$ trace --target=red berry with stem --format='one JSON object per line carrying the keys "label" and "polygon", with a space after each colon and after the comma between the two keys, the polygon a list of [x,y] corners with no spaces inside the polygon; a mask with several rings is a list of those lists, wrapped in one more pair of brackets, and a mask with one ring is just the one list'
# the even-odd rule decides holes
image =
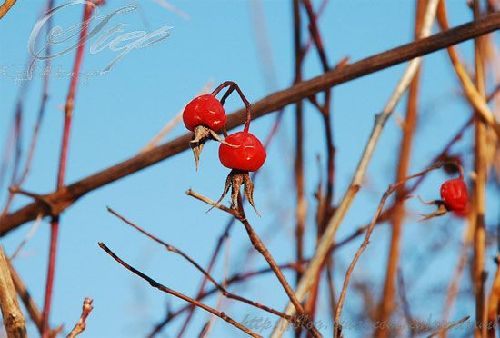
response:
{"label": "red berry with stem", "polygon": [[223,106],[213,94],[203,94],[195,98],[185,106],[183,117],[184,123],[187,129],[194,132],[197,126],[204,126],[215,132],[220,132],[224,129],[226,121],[226,114]]}
{"label": "red berry with stem", "polygon": [[448,211],[451,211],[460,216],[464,216],[467,214],[468,204],[468,196],[467,187],[462,177],[457,178],[448,180],[441,185],[440,194],[445,206]]}
{"label": "red berry with stem", "polygon": [[199,158],[205,142],[207,139],[212,138],[221,141],[217,134],[225,129],[226,117],[225,111],[223,106],[213,94],[204,94],[199,96],[198,96],[186,105],[183,114],[183,120],[187,129],[194,132],[194,135],[191,144],[195,158],[196,169],[198,168]]}
{"label": "red berry with stem", "polygon": [[266,157],[266,152],[264,147],[256,136],[247,132],[239,132],[225,137],[225,143],[222,143],[219,148],[219,158],[222,164],[226,167],[232,169],[249,172],[257,171],[264,164]]}
{"label": "red berry with stem", "polygon": [[217,203],[221,201],[231,188],[231,207],[237,210],[238,202],[238,196],[240,188],[243,184],[245,195],[250,203],[255,209],[255,205],[253,197],[254,186],[249,174],[249,172],[254,172],[261,168],[265,161],[266,157],[266,150],[262,144],[256,136],[246,131],[228,135],[219,148],[219,158],[222,164],[226,167],[232,169],[226,180],[223,194]]}

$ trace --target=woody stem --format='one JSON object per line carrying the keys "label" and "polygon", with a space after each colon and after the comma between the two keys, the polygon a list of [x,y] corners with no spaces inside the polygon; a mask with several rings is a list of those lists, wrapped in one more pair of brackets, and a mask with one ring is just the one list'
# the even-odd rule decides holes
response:
{"label": "woody stem", "polygon": [[229,87],[223,96],[220,101],[223,106],[225,101],[230,94],[231,94],[235,89],[245,106],[246,116],[244,132],[248,132],[250,126],[251,118],[251,105],[240,88],[235,82],[231,81],[225,81],[216,88],[215,89],[212,94],[217,95],[220,91],[226,87]]}

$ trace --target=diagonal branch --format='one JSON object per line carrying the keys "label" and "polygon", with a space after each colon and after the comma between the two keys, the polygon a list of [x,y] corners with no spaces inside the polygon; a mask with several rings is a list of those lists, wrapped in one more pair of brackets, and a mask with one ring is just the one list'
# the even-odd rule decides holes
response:
{"label": "diagonal branch", "polygon": [[211,282],[221,294],[228,298],[250,305],[267,312],[276,315],[289,321],[293,319],[291,316],[287,316],[281,312],[263,304],[250,300],[246,298],[230,292],[224,287],[223,283],[218,283],[213,276],[191,257],[183,251],[172,245],[163,241],[154,235],[148,232],[141,227],[126,218],[111,208],[107,207],[108,212],[112,214],[126,224],[132,227],[158,244],[162,245],[167,251],[180,255],[182,257],[191,264]]}
{"label": "diagonal branch", "polygon": [[2,19],[9,10],[13,7],[16,2],[16,0],[5,0],[4,3],[5,4],[0,5],[0,19]]}
{"label": "diagonal branch", "polygon": [[[415,42],[409,43],[331,71],[283,90],[267,96],[252,106],[252,117],[255,119],[278,110],[289,104],[297,102],[329,88],[404,62],[420,56],[425,55],[472,38],[492,32],[500,28],[500,13],[490,14],[479,20],[446,31]],[[189,149],[190,134],[186,134],[172,141],[154,148],[94,174],[67,186],[52,194],[44,195],[51,208],[38,201],[27,205],[16,211],[0,218],[0,237],[24,223],[34,220],[39,213],[46,215],[61,213],[79,198],[90,192],[182,152]],[[244,123],[245,109],[240,110],[228,116],[227,128],[232,129]]]}
{"label": "diagonal branch", "polygon": [[253,337],[260,338],[262,337],[240,323],[236,321],[223,312],[220,312],[213,308],[203,303],[197,301],[181,293],[169,288],[162,284],[157,282],[150,277],[134,268],[134,267],[125,262],[112,251],[103,243],[99,243],[100,248],[102,249],[109,255],[118,263],[134,274],[140,277],[149,283],[153,287],[163,292],[174,296],[199,307],[210,313],[214,314],[228,323],[234,326],[240,330]]}

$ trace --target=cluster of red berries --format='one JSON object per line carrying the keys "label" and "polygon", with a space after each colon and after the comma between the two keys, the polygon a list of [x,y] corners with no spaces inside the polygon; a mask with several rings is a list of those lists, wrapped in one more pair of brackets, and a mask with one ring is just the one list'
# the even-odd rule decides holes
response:
{"label": "cluster of red berries", "polygon": [[[254,187],[249,174],[261,168],[266,158],[266,152],[264,147],[257,137],[249,132],[250,120],[251,120],[250,105],[237,85],[233,82],[228,81],[217,87],[212,94],[199,95],[186,105],[183,114],[183,118],[186,128],[194,133],[191,145],[194,153],[196,170],[198,167],[200,154],[206,141],[210,139],[220,142],[219,151],[220,162],[231,171],[227,177],[221,200],[232,187],[231,200],[231,207],[236,210],[238,203],[238,196],[240,188],[243,184],[245,195],[254,208],[253,191]],[[226,135],[226,115],[223,105],[226,99],[235,89],[245,104],[247,116],[244,131]],[[229,87],[220,102],[215,96],[225,87]],[[218,134],[224,134],[224,139]]]}

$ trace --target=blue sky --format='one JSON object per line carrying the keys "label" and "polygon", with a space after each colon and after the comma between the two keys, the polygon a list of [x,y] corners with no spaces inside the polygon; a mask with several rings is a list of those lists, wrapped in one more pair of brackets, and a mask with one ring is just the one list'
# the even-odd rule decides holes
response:
{"label": "blue sky", "polygon": [[[271,91],[288,87],[293,79],[293,37],[290,3],[276,0],[258,1],[263,11],[255,16],[257,6],[245,1],[169,1],[189,17],[166,10],[153,1],[143,0],[135,11],[112,18],[106,29],[125,23],[124,32],[153,31],[165,26],[173,27],[168,38],[154,45],[131,51],[105,75],[94,75],[116,57],[116,53],[108,49],[92,55],[88,45],[81,72],[88,75],[78,86],[66,182],[72,182],[136,154],[205,84],[233,80],[239,84],[252,103]],[[168,301],[175,309],[183,302],[162,294],[120,267],[97,247],[101,240],[127,261],[166,285],[189,295],[195,295],[201,275],[176,255],[167,253],[108,214],[105,207],[109,205],[166,241],[187,252],[203,265],[207,263],[214,245],[228,218],[217,210],[205,215],[206,206],[186,196],[183,192],[189,188],[216,199],[222,191],[227,170],[218,163],[216,144],[207,144],[199,172],[195,174],[192,153],[186,152],[85,196],[62,216],[52,319],[53,324],[65,323],[68,330],[79,316],[83,296],[94,297],[95,308],[88,322],[86,337],[143,337],[163,315]],[[413,34],[413,1],[330,1],[319,22],[330,63],[334,64],[346,55],[353,61],[411,41]],[[441,294],[430,305],[426,298],[430,291],[444,287],[454,268],[464,224],[451,215],[426,223],[416,223],[416,217],[409,218],[404,231],[403,270],[411,280],[408,297],[420,317],[439,319],[443,302]],[[256,230],[263,238],[278,262],[292,261],[293,257],[294,194],[291,188],[293,181],[293,107],[287,107],[283,124],[268,152],[268,159],[256,182],[255,199],[263,217],[248,216]],[[333,93],[333,125],[337,150],[336,201],[345,191],[372,126],[374,115],[382,109],[405,66],[396,66],[336,87]],[[421,170],[471,114],[464,102],[446,54],[439,51],[425,58],[423,68],[419,128],[412,157],[411,171]],[[0,23],[0,75],[0,145],[3,150],[20,84],[12,77],[25,66],[29,37],[45,0],[19,1]],[[74,52],[53,59],[54,73],[50,80],[50,97],[32,172],[23,188],[37,192],[51,192],[55,185],[64,104]],[[396,121],[404,116],[404,105],[400,104],[385,130],[368,172],[366,183],[338,232],[340,239],[370,219],[385,188],[393,180],[401,130]],[[318,182],[317,155],[325,156],[320,115],[306,103],[306,165],[308,212],[307,253],[312,254],[314,239],[314,191]],[[42,305],[49,232],[45,221],[15,263],[38,304]],[[371,244],[358,265],[354,278],[370,278],[377,295],[383,282],[388,237],[387,226],[382,226],[374,232]],[[243,228],[238,223],[232,230],[225,263],[221,258],[213,275],[222,280],[225,271],[238,272],[243,267],[252,268],[265,267],[265,261],[255,254],[247,267],[244,258],[250,243]],[[275,278],[269,275],[257,278],[234,290],[279,309],[285,304],[286,298]],[[26,98],[24,129],[27,144],[39,103],[41,86],[40,74],[36,72]],[[470,9],[462,2],[453,0],[448,3],[451,24],[457,25],[471,20]],[[80,22],[82,6],[71,6],[55,16],[55,24],[67,28]],[[438,198],[438,186],[446,177],[440,172],[430,174],[418,192],[427,199]],[[342,282],[345,269],[360,241],[339,251],[336,282]],[[247,315],[271,317],[246,306],[226,302],[225,311],[241,321]],[[30,229],[26,224],[0,241],[10,254]],[[425,268],[419,265],[421,256],[427,253],[435,242],[445,238],[448,243]],[[240,337],[241,333],[219,320],[214,325],[213,337]],[[258,48],[255,28],[266,29],[272,54],[270,59]],[[253,123],[251,130],[264,139],[275,118],[270,115]],[[304,64],[305,79],[322,72],[313,49]],[[352,320],[360,305],[355,292],[351,290],[343,317]],[[208,315],[198,310],[187,336],[196,336]],[[132,3],[127,1],[109,1],[98,13],[107,14]],[[490,194],[487,220],[490,225],[499,214],[494,194]],[[326,294],[321,294],[317,318],[328,321],[329,314]],[[468,132],[455,148],[457,152],[469,154],[472,134]],[[456,310],[456,319],[472,312],[471,302],[462,299]],[[164,331],[163,337],[174,336],[183,320],[177,320]],[[429,210],[416,201],[409,201],[410,211],[413,215]],[[460,45],[461,55],[471,61],[472,43]],[[227,104],[228,113],[240,107],[240,102],[232,97]],[[167,138],[172,138],[185,132],[181,124]],[[272,83],[266,70],[271,65],[277,83]],[[15,208],[29,201],[19,197]],[[472,156],[464,155],[469,170]],[[414,277],[421,268],[427,276]],[[213,306],[218,298],[212,297],[207,302]]]}

